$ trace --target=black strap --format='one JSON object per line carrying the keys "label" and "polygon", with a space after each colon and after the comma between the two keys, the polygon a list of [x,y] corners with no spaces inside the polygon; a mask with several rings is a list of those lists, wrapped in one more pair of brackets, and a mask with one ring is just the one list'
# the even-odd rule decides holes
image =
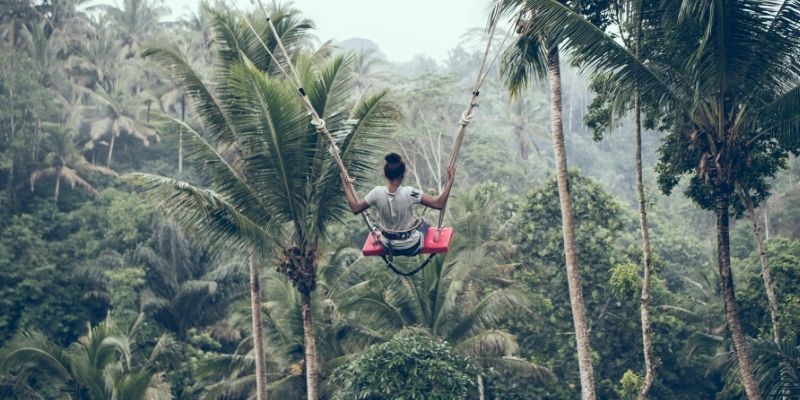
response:
{"label": "black strap", "polygon": [[[405,272],[398,268],[389,258],[389,256],[393,256],[393,249],[391,245],[391,241],[387,241],[387,243],[383,246],[388,254],[382,255],[381,257],[384,261],[387,267],[388,267],[395,273],[399,275],[408,277],[414,275],[426,267],[435,256],[436,252],[431,254],[419,265],[410,271],[409,272]],[[424,236],[420,238],[420,243],[418,243],[419,248],[424,247]]]}
{"label": "black strap", "polygon": [[412,270],[408,272],[403,271],[398,268],[391,260],[389,260],[387,255],[383,255],[381,256],[384,261],[389,268],[396,274],[407,277],[412,276],[424,269],[436,255],[436,252],[428,256],[423,262]]}

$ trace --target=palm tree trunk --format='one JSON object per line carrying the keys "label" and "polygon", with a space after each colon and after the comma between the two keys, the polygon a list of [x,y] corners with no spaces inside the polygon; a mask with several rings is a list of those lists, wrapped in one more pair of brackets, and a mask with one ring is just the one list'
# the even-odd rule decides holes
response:
{"label": "palm tree trunk", "polygon": [[[179,141],[178,164],[178,173],[182,173],[183,165],[183,141],[182,139],[183,135],[183,131],[182,126],[179,131]],[[185,114],[186,100],[185,96],[181,96],[181,121],[184,122],[185,120]]]}
{"label": "palm tree trunk", "polygon": [[729,218],[729,200],[726,193],[717,195],[716,202],[717,234],[718,238],[718,254],[719,272],[726,317],[738,363],[739,371],[748,400],[761,400],[761,398],[753,371],[738,313],[735,296],[730,257]]}
{"label": "palm tree trunk", "polygon": [[56,176],[56,182],[54,192],[54,202],[57,204],[59,196],[60,190],[61,172],[62,171],[58,170]]}
{"label": "palm tree trunk", "polygon": [[257,400],[266,400],[266,387],[265,368],[262,327],[261,310],[261,294],[259,273],[257,263],[256,255],[254,251],[250,258],[250,285],[253,345],[255,354],[256,376]]}
{"label": "palm tree trunk", "polygon": [[317,379],[318,377],[316,359],[317,361],[316,353],[314,331],[311,302],[311,297],[310,293],[301,293],[302,305],[301,303],[304,332],[306,365],[307,397],[308,400],[318,400]]}
{"label": "palm tree trunk", "polygon": [[777,299],[769,268],[767,256],[761,231],[751,198],[747,193],[742,192],[742,197],[747,207],[748,216],[752,223],[753,227],[753,231],[755,238],[761,266],[762,279],[763,279],[769,305],[773,332],[773,338],[776,344],[780,344],[781,338],[780,324],[778,312]]}
{"label": "palm tree trunk", "polygon": [[178,163],[178,174],[182,173],[183,165],[183,139],[182,141],[183,134],[183,130],[181,126],[179,129],[179,142]]}
{"label": "palm tree trunk", "polygon": [[479,400],[485,400],[485,391],[483,378],[481,373],[479,373],[477,377],[477,382],[479,393]]}
{"label": "palm tree trunk", "polygon": [[[10,157],[10,162],[8,174],[8,179],[6,183],[6,190],[9,200],[9,204],[12,209],[16,207],[15,200],[15,194],[13,188],[15,169],[15,152],[11,152]],[[6,139],[9,146],[11,146],[16,135],[15,102],[14,88],[10,85],[9,90],[10,120],[10,137],[7,133]],[[13,47],[16,36],[12,35],[11,64],[12,71],[16,71],[16,51]],[[12,34],[14,31],[12,27]]]}
{"label": "palm tree trunk", "polygon": [[107,159],[107,168],[111,167],[112,156],[115,142],[115,138],[116,136],[112,131],[111,136],[111,140],[109,145],[109,149]]}
{"label": "palm tree trunk", "polygon": [[642,249],[643,281],[640,302],[641,321],[645,370],[645,378],[639,393],[638,400],[645,400],[654,381],[655,367],[653,360],[653,350],[649,311],[651,271],[651,252],[649,234],[649,228],[647,219],[646,202],[643,183],[642,160],[641,119],[641,109],[640,98],[637,92],[634,102],[635,146],[635,161],[637,192],[642,240]]}
{"label": "palm tree trunk", "polygon": [[591,353],[578,263],[574,227],[574,217],[569,188],[569,181],[563,129],[560,67],[558,47],[554,47],[548,54],[547,61],[551,92],[551,113],[553,133],[553,143],[560,203],[562,215],[562,225],[568,285],[575,332],[579,365],[582,400],[592,400],[596,399],[593,369],[591,362]]}

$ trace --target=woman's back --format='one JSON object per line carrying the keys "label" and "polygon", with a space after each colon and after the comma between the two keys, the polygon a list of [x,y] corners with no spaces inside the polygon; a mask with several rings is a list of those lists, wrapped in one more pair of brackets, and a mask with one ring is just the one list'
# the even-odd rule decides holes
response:
{"label": "woman's back", "polygon": [[411,228],[415,221],[412,206],[420,203],[422,192],[409,186],[401,186],[393,193],[385,186],[377,186],[368,193],[364,199],[369,205],[377,208],[380,218],[382,226],[387,230],[400,231]]}

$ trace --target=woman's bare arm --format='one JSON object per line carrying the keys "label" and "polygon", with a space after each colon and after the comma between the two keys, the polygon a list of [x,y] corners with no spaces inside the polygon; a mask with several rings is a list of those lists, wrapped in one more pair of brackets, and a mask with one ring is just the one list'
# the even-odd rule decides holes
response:
{"label": "woman's bare arm", "polygon": [[441,210],[446,205],[454,179],[455,175],[455,167],[450,167],[447,172],[448,174],[448,179],[446,184],[442,191],[438,196],[434,198],[433,196],[424,193],[421,197],[421,203],[426,206],[434,209]]}
{"label": "woman's bare arm", "polygon": [[346,199],[351,210],[354,214],[359,214],[369,208],[369,204],[363,200],[357,200],[354,194],[351,189],[351,187],[347,181],[344,175],[341,176]]}

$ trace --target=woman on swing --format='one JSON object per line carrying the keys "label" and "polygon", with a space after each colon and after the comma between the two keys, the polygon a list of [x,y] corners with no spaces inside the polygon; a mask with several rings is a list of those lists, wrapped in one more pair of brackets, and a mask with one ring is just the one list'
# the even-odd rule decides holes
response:
{"label": "woman on swing", "polygon": [[355,214],[360,214],[372,206],[376,207],[380,216],[381,224],[386,230],[379,239],[390,255],[411,256],[417,255],[422,249],[424,242],[424,235],[428,225],[423,221],[418,221],[414,216],[412,209],[413,204],[421,204],[427,207],[439,210],[446,205],[455,176],[455,167],[448,168],[447,173],[448,177],[444,188],[438,196],[434,197],[409,186],[401,186],[406,173],[406,166],[399,154],[391,153],[385,156],[384,175],[388,182],[386,186],[377,186],[368,193],[363,200],[357,201],[348,184],[343,184],[345,194],[351,210]]}

